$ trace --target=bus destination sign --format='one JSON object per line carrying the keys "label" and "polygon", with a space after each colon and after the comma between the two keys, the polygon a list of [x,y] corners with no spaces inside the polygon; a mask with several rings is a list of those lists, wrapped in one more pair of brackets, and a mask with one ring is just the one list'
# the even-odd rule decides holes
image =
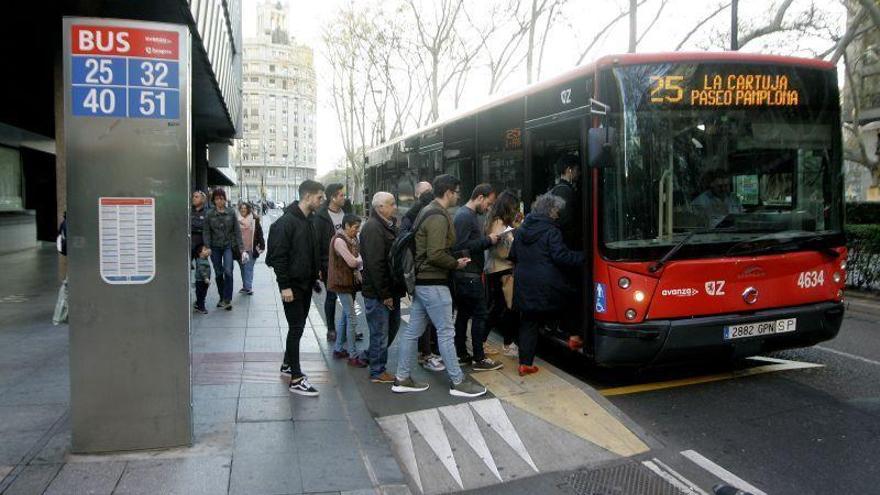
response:
{"label": "bus destination sign", "polygon": [[678,104],[699,107],[726,106],[798,106],[801,100],[799,89],[793,88],[787,75],[743,74],[719,74],[715,73],[687,79],[681,75],[650,76],[650,102],[654,104]]}

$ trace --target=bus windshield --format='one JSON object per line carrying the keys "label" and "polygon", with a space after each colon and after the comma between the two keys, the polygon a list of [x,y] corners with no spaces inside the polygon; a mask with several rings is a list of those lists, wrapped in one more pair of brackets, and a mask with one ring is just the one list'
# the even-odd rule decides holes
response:
{"label": "bus windshield", "polygon": [[616,166],[602,170],[601,231],[605,255],[616,260],[657,260],[684,238],[688,238],[676,258],[726,255],[732,247],[753,241],[774,242],[809,239],[813,245],[819,236],[831,245],[841,240],[843,210],[839,102],[835,77],[832,71],[760,64],[671,63],[617,67],[605,75],[604,94],[612,93],[608,125],[617,127]]}

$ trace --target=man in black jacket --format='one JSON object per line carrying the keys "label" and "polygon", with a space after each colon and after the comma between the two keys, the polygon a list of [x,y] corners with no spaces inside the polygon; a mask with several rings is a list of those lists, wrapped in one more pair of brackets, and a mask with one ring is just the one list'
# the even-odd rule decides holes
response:
{"label": "man in black jacket", "polygon": [[422,181],[417,184],[415,188],[415,194],[416,200],[414,204],[403,216],[400,227],[401,232],[407,232],[412,229],[416,219],[422,208],[423,208],[433,201],[434,197],[433,192],[433,188],[430,182]]}
{"label": "man in black jacket", "polygon": [[311,293],[317,282],[320,268],[320,258],[318,238],[310,218],[319,207],[324,197],[324,187],[320,183],[310,180],[304,180],[299,187],[300,199],[286,208],[283,215],[271,225],[266,263],[274,269],[289,327],[281,372],[291,376],[289,388],[290,392],[306,396],[317,396],[318,392],[309,382],[300,367],[299,347],[311,301]]}
{"label": "man in black jacket", "polygon": [[557,184],[548,192],[565,200],[565,206],[559,214],[558,224],[562,232],[564,242],[570,250],[582,250],[582,221],[580,192],[576,187],[580,174],[580,163],[578,157],[572,154],[566,154],[559,158],[554,166],[557,176]]}
{"label": "man in black jacket", "polygon": [[343,185],[338,183],[330,183],[326,189],[326,202],[312,218],[316,230],[320,255],[320,277],[325,286],[326,291],[324,305],[324,310],[327,328],[327,340],[335,342],[336,338],[335,321],[337,294],[327,289],[327,283],[329,256],[329,246],[332,238],[338,233],[342,232],[342,220],[345,214],[344,207],[346,199]]}
{"label": "man in black jacket", "polygon": [[394,196],[387,192],[377,192],[373,197],[370,217],[362,228],[360,236],[360,253],[364,262],[362,292],[364,299],[367,323],[370,329],[370,338],[368,356],[371,381],[375,383],[393,383],[395,377],[386,371],[388,345],[392,341],[400,326],[400,298],[402,294],[399,288],[394,287],[389,261],[389,254],[397,233],[394,217],[397,208]]}

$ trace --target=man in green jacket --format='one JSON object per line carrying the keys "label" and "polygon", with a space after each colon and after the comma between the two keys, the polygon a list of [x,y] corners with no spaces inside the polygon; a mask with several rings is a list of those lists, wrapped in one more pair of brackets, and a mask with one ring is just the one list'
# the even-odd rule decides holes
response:
{"label": "man in green jacket", "polygon": [[450,251],[455,242],[455,232],[451,218],[447,210],[457,204],[460,196],[460,179],[447,174],[436,177],[433,183],[435,199],[419,213],[415,223],[415,248],[416,286],[407,327],[402,334],[397,371],[392,391],[398,393],[427,391],[428,384],[415,382],[411,377],[412,364],[418,340],[425,330],[428,317],[437,328],[438,346],[451,382],[450,395],[463,397],[477,397],[486,393],[486,388],[465,377],[458,363],[454,342],[455,331],[452,316],[452,300],[450,288],[450,272],[464,267],[470,260],[465,257],[456,259]]}

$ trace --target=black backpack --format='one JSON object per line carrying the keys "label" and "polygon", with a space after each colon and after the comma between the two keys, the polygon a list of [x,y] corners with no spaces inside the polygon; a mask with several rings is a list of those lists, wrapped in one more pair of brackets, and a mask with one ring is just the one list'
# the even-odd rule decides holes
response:
{"label": "black backpack", "polygon": [[419,218],[410,230],[402,233],[394,240],[390,249],[389,258],[390,269],[393,289],[398,293],[405,292],[411,296],[414,294],[416,277],[415,250],[415,236],[424,220],[433,215],[443,212],[438,209],[431,209]]}

